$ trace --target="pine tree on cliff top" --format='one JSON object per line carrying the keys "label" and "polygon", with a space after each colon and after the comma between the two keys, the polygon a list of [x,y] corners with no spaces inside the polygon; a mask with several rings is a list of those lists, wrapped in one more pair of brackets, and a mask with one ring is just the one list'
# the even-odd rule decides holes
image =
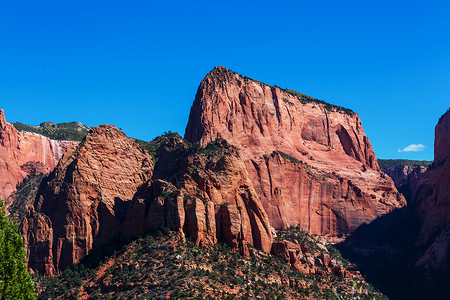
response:
{"label": "pine tree on cliff top", "polygon": [[6,214],[6,210],[2,200],[0,198],[0,299],[35,299],[34,290],[34,285],[30,275],[27,271],[27,267],[25,261],[25,252],[22,238],[17,232],[17,224],[14,222],[9,220]]}

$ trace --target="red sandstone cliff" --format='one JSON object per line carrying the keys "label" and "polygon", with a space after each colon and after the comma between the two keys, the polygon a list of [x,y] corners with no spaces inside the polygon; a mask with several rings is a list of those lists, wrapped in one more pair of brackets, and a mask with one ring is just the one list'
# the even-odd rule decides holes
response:
{"label": "red sandstone cliff", "polygon": [[203,145],[217,138],[223,138],[239,150],[245,162],[248,174],[259,196],[273,227],[280,228],[300,224],[302,228],[310,233],[335,236],[349,233],[359,226],[404,205],[405,201],[402,195],[398,193],[391,179],[381,173],[369,140],[366,136],[358,115],[348,110],[299,94],[282,90],[241,76],[223,67],[216,67],[201,82],[191,111],[184,138],[192,142],[198,141]]}
{"label": "red sandstone cliff", "polygon": [[154,164],[150,155],[113,126],[103,125],[93,129],[76,149],[66,152],[37,195],[34,205],[34,209],[30,209],[21,224],[20,229],[27,251],[29,268],[40,273],[50,275],[57,273],[71,264],[78,262],[92,250],[101,248],[115,239],[132,238],[151,230],[170,228],[190,237],[199,245],[215,244],[219,239],[244,254],[248,254],[248,244],[270,252],[272,237],[268,219],[246,173],[245,166],[238,153],[226,144],[221,145],[214,150],[195,153],[181,139],[170,139],[161,151],[154,174]]}
{"label": "red sandstone cliff", "polygon": [[412,203],[415,207],[422,224],[420,233],[416,243],[419,246],[428,246],[426,253],[419,260],[417,265],[435,269],[450,269],[450,256],[449,258],[450,244],[450,110],[440,118],[435,130],[435,152],[434,165],[413,183],[412,194]]}
{"label": "red sandstone cliff", "polygon": [[20,182],[29,174],[36,171],[47,173],[55,167],[62,155],[67,149],[75,147],[78,143],[73,141],[55,141],[41,135],[27,132],[17,131],[14,126],[6,122],[4,112],[1,108],[0,110],[0,194],[3,198],[7,198],[16,188],[16,184]]}
{"label": "red sandstone cliff", "polygon": [[[201,245],[215,244],[219,241],[225,242],[234,250],[248,255],[247,243],[267,252],[271,250],[272,236],[268,218],[248,177],[244,163],[238,152],[224,141],[218,141],[197,152],[193,151],[181,137],[172,137],[165,141],[160,149],[152,183],[147,183],[133,201],[124,226],[124,230],[128,236],[134,236],[143,233],[148,230],[166,227],[182,232],[191,237],[196,244]],[[141,216],[136,218],[135,212]]]}
{"label": "red sandstone cliff", "polygon": [[417,178],[422,174],[426,172],[428,167],[423,165],[419,166],[410,165],[404,164],[406,165],[401,165],[393,167],[386,168],[382,168],[383,172],[385,172],[394,182],[397,188],[398,187],[407,183]]}
{"label": "red sandstone cliff", "polygon": [[121,221],[125,216],[128,203],[133,197],[139,186],[150,178],[153,170],[153,163],[150,155],[139,149],[135,143],[114,127],[107,125],[94,128],[77,148],[66,152],[55,169],[50,175],[45,185],[38,193],[34,206],[36,213],[32,210],[25,216],[20,228],[29,257],[29,267],[38,272],[51,275],[70,264],[78,262],[94,248],[103,246],[119,236],[121,229]]}

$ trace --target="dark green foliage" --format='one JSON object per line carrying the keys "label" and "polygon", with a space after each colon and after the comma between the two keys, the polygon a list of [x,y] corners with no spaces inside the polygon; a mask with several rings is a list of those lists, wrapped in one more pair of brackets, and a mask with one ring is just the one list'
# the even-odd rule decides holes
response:
{"label": "dark green foliage", "polygon": [[35,299],[34,292],[34,285],[30,275],[27,271],[23,241],[17,232],[17,225],[15,222],[11,222],[6,216],[5,208],[1,199],[0,202],[0,299]]}
{"label": "dark green foliage", "polygon": [[[156,137],[153,141],[141,144],[140,147],[145,150],[151,155],[157,170],[158,168],[158,162],[163,154],[164,157],[163,164],[167,163],[170,159],[170,163],[180,162],[190,156],[197,156],[194,163],[195,165],[200,166],[200,160],[208,160],[213,157],[223,156],[224,154],[234,150],[235,149],[224,140],[219,138],[209,143],[205,147],[201,147],[199,143],[191,143],[183,139],[178,133],[169,131],[160,136]],[[172,153],[169,159],[168,153]],[[167,166],[163,166],[165,170]],[[158,174],[158,171],[154,172]]]}
{"label": "dark green foliage", "polygon": [[90,127],[77,122],[63,123],[55,124],[51,122],[46,122],[42,123],[38,126],[31,126],[17,122],[13,123],[14,127],[18,130],[24,131],[31,132],[43,135],[51,139],[58,140],[67,140],[80,141],[86,136],[90,129]]}
{"label": "dark green foliage", "polygon": [[[80,290],[87,291],[91,299],[142,297],[148,299],[178,299],[182,298],[199,299],[279,299],[311,297],[318,299],[327,299],[331,291],[330,287],[324,286],[323,281],[330,282],[341,292],[351,290],[351,284],[340,278],[333,278],[328,275],[302,275],[283,261],[270,255],[252,249],[248,260],[221,243],[211,247],[198,247],[189,240],[182,242],[177,234],[166,231],[166,235],[148,235],[131,242],[109,257],[103,259],[104,263],[88,269],[79,264],[71,267],[58,276],[49,278],[37,277],[39,284],[45,289],[38,298],[43,299],[63,298],[67,299],[76,298]],[[371,293],[372,298],[381,299],[377,293]],[[114,264],[106,263],[113,258]],[[312,287],[305,289],[305,284]],[[279,278],[273,281],[269,278]]]}
{"label": "dark green foliage", "polygon": [[159,148],[164,145],[168,143],[171,140],[176,139],[183,140],[179,134],[178,133],[169,131],[170,132],[164,132],[164,134],[157,137],[152,141],[150,142],[144,142],[140,140],[135,140],[140,146],[141,148],[145,150],[151,155],[153,160],[155,163],[158,161],[159,153]]}
{"label": "dark green foliage", "polygon": [[300,163],[302,162],[297,159],[283,152],[279,151],[277,152],[281,155],[280,156],[287,160],[292,161],[290,162],[297,164],[295,163]]}
{"label": "dark green foliage", "polygon": [[418,161],[414,160],[398,159],[378,159],[378,161],[380,168],[385,169],[389,168],[393,168],[405,165],[416,166],[423,166],[428,167],[434,162],[430,161]]}
{"label": "dark green foliage", "polygon": [[12,203],[8,208],[9,213],[20,223],[20,221],[26,212],[26,206],[32,204],[37,193],[38,188],[41,183],[48,175],[42,174],[30,175],[17,185],[16,190],[10,195],[9,199],[14,199]]}
{"label": "dark green foliage", "polygon": [[336,105],[328,103],[322,100],[317,99],[306,95],[289,89],[281,89],[284,91],[296,97],[300,100],[300,102],[304,104],[309,103],[316,103],[324,106],[326,110],[331,111],[335,111],[345,113],[349,115],[353,115],[355,113],[350,109],[346,108]]}
{"label": "dark green foliage", "polygon": [[293,226],[289,227],[290,228],[279,230],[277,233],[277,238],[275,239],[284,239],[292,241],[298,241],[300,245],[303,242],[307,243],[309,248],[316,251],[320,249],[319,248],[316,243],[314,238],[310,235],[301,229],[300,226],[292,227]]}

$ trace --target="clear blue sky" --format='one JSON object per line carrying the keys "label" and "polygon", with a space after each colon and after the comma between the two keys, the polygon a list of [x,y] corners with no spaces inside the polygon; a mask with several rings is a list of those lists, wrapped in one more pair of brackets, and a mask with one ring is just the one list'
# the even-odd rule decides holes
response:
{"label": "clear blue sky", "polygon": [[[0,107],[6,110],[7,121],[36,125],[44,121],[62,122],[77,121],[93,126],[108,123],[123,129],[129,136],[149,140],[169,129],[183,134],[192,102],[201,79],[216,65],[223,65],[239,73],[267,83],[289,88],[332,103],[350,108],[360,114],[365,129],[379,158],[433,159],[434,128],[438,119],[450,105],[450,1],[243,1],[33,1],[3,1],[0,5]],[[424,144],[424,152],[397,152],[412,144]]]}

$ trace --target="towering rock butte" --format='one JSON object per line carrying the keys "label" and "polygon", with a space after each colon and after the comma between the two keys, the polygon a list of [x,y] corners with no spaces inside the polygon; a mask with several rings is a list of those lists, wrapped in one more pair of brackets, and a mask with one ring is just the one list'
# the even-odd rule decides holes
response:
{"label": "towering rock butte", "polygon": [[416,244],[422,247],[427,247],[425,254],[418,260],[417,265],[429,268],[450,270],[450,195],[450,110],[448,110],[440,119],[435,129],[435,150],[434,165],[428,171],[423,174],[413,183],[411,201],[417,212],[422,223],[421,230],[418,238]]}
{"label": "towering rock butte", "polygon": [[55,141],[41,135],[16,130],[13,125],[9,124],[5,119],[4,111],[0,108],[0,194],[2,198],[7,198],[16,188],[16,184],[20,182],[30,173],[35,171],[47,173],[55,167],[64,152],[68,149],[75,147],[78,143],[74,141]]}
{"label": "towering rock butte", "polygon": [[185,134],[187,141],[199,142],[203,145],[218,138],[225,139],[239,150],[245,162],[247,171],[267,213],[271,223],[277,229],[299,224],[305,230],[314,234],[337,236],[347,234],[363,224],[406,204],[404,198],[396,189],[391,179],[381,172],[369,140],[365,135],[359,116],[351,111],[295,92],[270,86],[239,75],[223,67],[216,67],[201,82],[191,111]]}
{"label": "towering rock butte", "polygon": [[78,262],[91,251],[102,247],[117,239],[132,238],[151,230],[170,228],[190,237],[199,245],[215,244],[220,239],[235,249],[248,254],[248,242],[261,250],[270,251],[272,240],[268,219],[247,176],[244,164],[235,150],[224,144],[204,154],[195,153],[181,138],[169,138],[160,150],[160,156],[155,167],[151,156],[123,133],[111,125],[103,125],[93,129],[76,149],[66,152],[54,170],[40,188],[33,207],[29,209],[20,226],[27,252],[29,268],[42,274],[53,275],[73,263]]}

